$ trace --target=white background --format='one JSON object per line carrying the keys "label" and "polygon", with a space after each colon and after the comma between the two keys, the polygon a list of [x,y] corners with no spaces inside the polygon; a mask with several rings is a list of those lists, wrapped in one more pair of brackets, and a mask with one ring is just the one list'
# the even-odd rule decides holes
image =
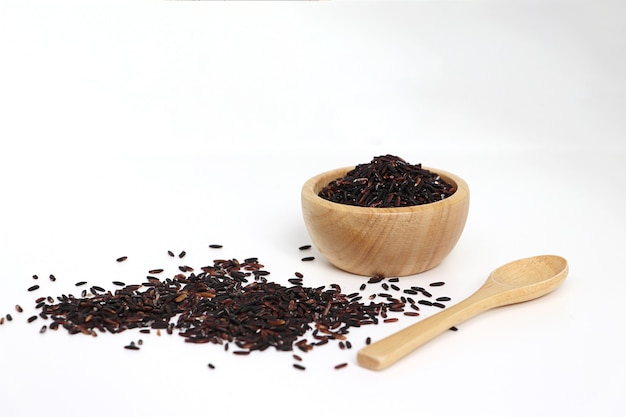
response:
{"label": "white background", "polygon": [[[620,1],[556,2],[491,1],[421,2],[58,2],[0,1],[0,317],[10,313],[15,319],[0,326],[0,415],[5,416],[63,415],[67,416],[257,414],[313,416],[323,414],[378,415],[391,413],[448,416],[469,415],[525,416],[529,415],[616,416],[626,412],[626,371],[623,300],[626,284],[622,264],[625,255],[626,103],[626,6]],[[439,293],[459,301],[476,290],[494,267],[518,258],[549,253],[564,256],[570,263],[570,276],[559,290],[538,300],[485,313],[436,339],[385,371],[375,372],[357,367],[356,352],[368,335],[377,340],[416,319],[351,331],[352,350],[327,345],[305,355],[306,372],[293,369],[291,354],[266,351],[242,358],[213,345],[188,345],[179,336],[142,335],[132,332],[95,338],[58,332],[37,333],[44,320],[26,324],[35,296],[78,292],[72,284],[81,280],[111,288],[110,281],[141,282],[148,269],[162,267],[172,276],[181,261],[167,257],[166,250],[187,251],[186,264],[198,267],[218,258],[259,257],[275,281],[283,283],[299,270],[310,287],[339,283],[346,293],[357,289],[364,278],[336,271],[312,248],[316,261],[304,264],[299,246],[310,242],[300,213],[299,188],[309,177],[328,169],[361,163],[386,152],[452,172],[468,181],[472,200],[466,229],[454,251],[437,269],[401,280],[407,286],[445,280]],[[142,337],[144,344],[140,352],[126,351],[123,346]],[[36,282],[43,287],[35,294],[25,290]],[[208,249],[210,243],[223,243],[223,250]],[[332,368],[342,361],[350,364],[341,371]],[[130,259],[121,265],[114,260],[123,254]],[[27,310],[20,314],[13,307],[19,303]]]}

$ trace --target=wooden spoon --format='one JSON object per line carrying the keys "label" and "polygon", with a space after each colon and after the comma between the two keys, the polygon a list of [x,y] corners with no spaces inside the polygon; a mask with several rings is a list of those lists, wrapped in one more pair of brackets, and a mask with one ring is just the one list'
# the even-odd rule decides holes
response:
{"label": "wooden spoon", "polygon": [[566,278],[568,271],[567,261],[562,257],[551,255],[544,255],[519,260],[506,264],[493,271],[481,288],[463,301],[364,348],[358,352],[357,359],[360,366],[370,369],[379,370],[386,368],[405,356],[418,347],[456,325],[484,311],[497,307],[531,300],[547,294],[558,287]]}

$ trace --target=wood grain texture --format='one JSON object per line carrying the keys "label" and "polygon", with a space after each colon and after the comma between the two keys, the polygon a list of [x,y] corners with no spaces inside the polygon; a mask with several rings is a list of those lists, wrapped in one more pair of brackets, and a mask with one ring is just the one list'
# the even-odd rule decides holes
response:
{"label": "wood grain texture", "polygon": [[484,311],[497,307],[531,300],[547,294],[558,287],[568,275],[568,264],[564,258],[552,255],[543,255],[535,257],[523,259],[506,264],[492,272],[481,288],[463,301],[406,328],[360,350],[357,355],[359,365],[368,369],[379,370],[385,369],[422,345],[454,326]]}
{"label": "wood grain texture", "polygon": [[310,179],[303,185],[301,194],[303,218],[312,242],[323,256],[336,267],[351,273],[366,276],[382,275],[387,276],[404,276],[416,274],[430,269],[440,264],[458,242],[465,225],[469,209],[469,189],[465,181],[457,176],[438,169],[423,167],[439,175],[457,188],[452,196],[438,202],[410,207],[392,208],[374,208],[353,206],[331,202],[318,196],[319,191],[332,180],[343,176],[354,167],[345,167],[321,174]]}

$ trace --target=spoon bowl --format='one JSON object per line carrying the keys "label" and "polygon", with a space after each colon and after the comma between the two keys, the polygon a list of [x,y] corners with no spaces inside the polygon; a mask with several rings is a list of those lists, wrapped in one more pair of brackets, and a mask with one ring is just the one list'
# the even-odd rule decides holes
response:
{"label": "spoon bowl", "polygon": [[410,353],[418,347],[452,327],[480,313],[493,308],[528,301],[545,295],[557,288],[566,279],[568,272],[568,263],[563,257],[552,255],[542,255],[513,261],[500,267],[491,273],[485,282],[477,291],[461,302],[364,348],[359,351],[357,357],[359,365],[365,368],[376,370],[384,369]]}

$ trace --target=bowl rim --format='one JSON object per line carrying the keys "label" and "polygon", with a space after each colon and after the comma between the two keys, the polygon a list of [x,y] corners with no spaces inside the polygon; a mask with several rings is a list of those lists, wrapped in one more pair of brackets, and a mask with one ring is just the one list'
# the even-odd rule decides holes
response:
{"label": "bowl rim", "polygon": [[444,199],[429,203],[418,205],[399,207],[367,207],[344,204],[330,201],[319,196],[315,189],[321,180],[326,177],[332,177],[329,182],[344,175],[357,166],[346,166],[348,167],[337,168],[320,173],[310,178],[303,184],[301,192],[302,198],[305,198],[316,204],[323,205],[332,210],[366,214],[371,214],[373,210],[378,214],[384,215],[408,213],[412,213],[434,209],[446,205],[452,204],[469,196],[469,188],[466,182],[460,177],[447,171],[436,168],[422,166],[422,168],[438,175],[454,185],[456,189],[452,195]]}

